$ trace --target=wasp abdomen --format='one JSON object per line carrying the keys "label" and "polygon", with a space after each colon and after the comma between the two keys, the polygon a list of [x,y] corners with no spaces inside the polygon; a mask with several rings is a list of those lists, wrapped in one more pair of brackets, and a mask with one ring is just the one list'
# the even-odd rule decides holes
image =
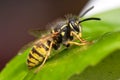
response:
{"label": "wasp abdomen", "polygon": [[28,67],[31,68],[35,67],[41,64],[44,60],[48,50],[49,50],[49,44],[41,43],[34,45],[29,54],[27,61]]}

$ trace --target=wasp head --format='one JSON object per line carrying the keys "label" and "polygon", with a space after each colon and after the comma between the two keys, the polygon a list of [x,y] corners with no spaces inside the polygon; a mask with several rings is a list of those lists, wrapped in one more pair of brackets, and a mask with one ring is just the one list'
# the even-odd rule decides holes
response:
{"label": "wasp head", "polygon": [[69,17],[68,21],[69,19],[68,24],[69,25],[72,31],[74,31],[78,36],[79,34],[79,37],[83,36],[81,34],[81,24],[80,26],[81,22],[92,20],[100,20],[100,18],[95,18],[91,17],[93,18],[88,18],[81,20],[82,19],[78,16],[71,16],[73,17]]}
{"label": "wasp head", "polygon": [[68,24],[70,27],[72,31],[73,31],[81,37],[81,27],[79,21],[79,17],[75,16],[70,17],[68,20],[69,20],[68,23],[70,24]]}

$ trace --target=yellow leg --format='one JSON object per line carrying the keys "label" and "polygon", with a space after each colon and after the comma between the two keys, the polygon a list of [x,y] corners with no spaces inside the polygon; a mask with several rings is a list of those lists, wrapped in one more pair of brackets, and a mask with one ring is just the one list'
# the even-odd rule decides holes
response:
{"label": "yellow leg", "polygon": [[71,35],[73,35],[79,40],[83,43],[87,43],[87,41],[83,39],[78,35],[74,32],[72,30]]}
{"label": "yellow leg", "polygon": [[53,42],[51,42],[49,50],[46,55],[45,58],[42,63],[35,71],[36,74],[38,71],[40,71],[40,70],[43,66],[48,58],[49,57],[52,46]]}
{"label": "yellow leg", "polygon": [[79,43],[77,42],[69,41],[66,43],[71,44],[73,44],[79,46],[88,44],[86,43]]}

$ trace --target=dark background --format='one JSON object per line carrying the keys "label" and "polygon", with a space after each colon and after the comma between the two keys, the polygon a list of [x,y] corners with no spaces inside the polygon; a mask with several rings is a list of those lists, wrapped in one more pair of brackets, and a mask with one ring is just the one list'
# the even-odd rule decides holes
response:
{"label": "dark background", "polygon": [[79,13],[88,1],[88,0],[52,0],[36,0],[32,1],[28,0],[3,0],[5,1],[0,1],[0,71],[10,59],[15,56],[22,46],[23,46],[31,41],[35,39],[35,38],[29,35],[28,32],[29,29],[39,28],[43,28],[49,23],[60,17],[62,17],[66,14],[70,13],[78,15]]}

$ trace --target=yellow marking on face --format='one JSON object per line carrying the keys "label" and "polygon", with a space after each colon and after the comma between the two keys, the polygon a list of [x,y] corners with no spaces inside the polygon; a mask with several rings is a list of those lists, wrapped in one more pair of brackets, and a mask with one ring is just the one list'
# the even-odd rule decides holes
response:
{"label": "yellow marking on face", "polygon": [[80,33],[82,29],[80,28],[82,28],[79,24],[79,27]]}
{"label": "yellow marking on face", "polygon": [[72,27],[71,23],[69,23],[70,26],[73,30],[73,25]]}

